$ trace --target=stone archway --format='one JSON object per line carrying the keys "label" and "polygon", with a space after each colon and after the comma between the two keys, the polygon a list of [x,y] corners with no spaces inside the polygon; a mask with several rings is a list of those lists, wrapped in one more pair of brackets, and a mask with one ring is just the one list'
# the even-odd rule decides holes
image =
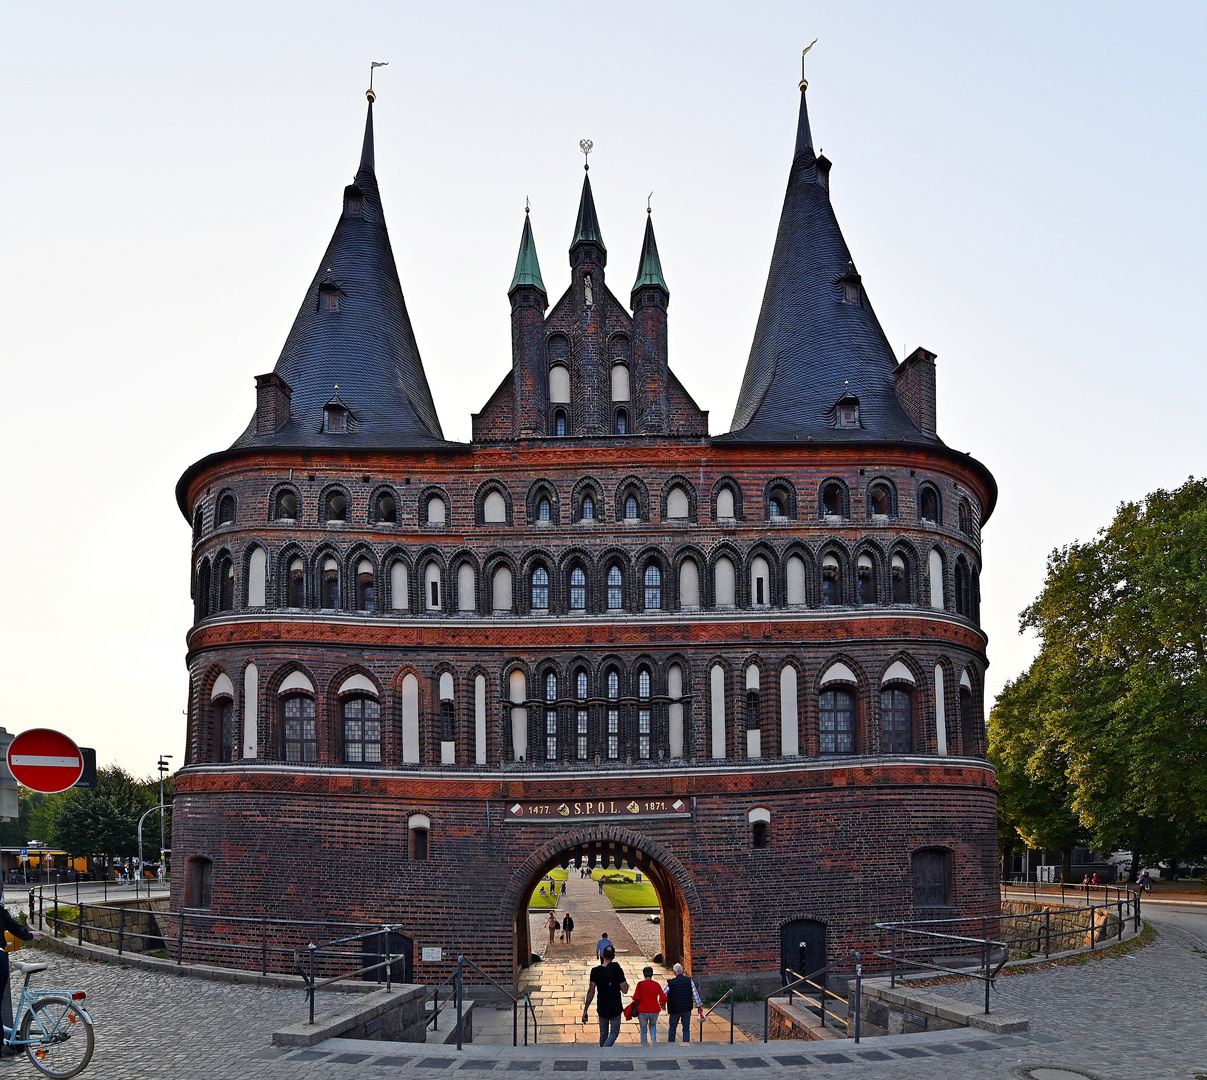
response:
{"label": "stone archway", "polygon": [[700,911],[699,899],[694,883],[683,865],[660,844],[633,830],[613,827],[587,827],[561,836],[542,845],[514,872],[502,899],[514,914],[513,978],[517,978],[532,952],[528,913],[528,899],[546,873],[558,866],[624,866],[640,870],[647,875],[658,896],[660,918],[661,952],[666,964],[682,963],[691,971],[691,918]]}

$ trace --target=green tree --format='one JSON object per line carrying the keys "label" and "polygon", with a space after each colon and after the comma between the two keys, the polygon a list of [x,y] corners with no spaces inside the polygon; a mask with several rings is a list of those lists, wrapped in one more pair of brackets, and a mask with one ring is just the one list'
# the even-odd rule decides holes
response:
{"label": "green tree", "polygon": [[128,857],[137,854],[137,823],[142,814],[151,804],[146,788],[119,766],[113,765],[99,770],[95,789],[74,788],[62,794],[47,811],[48,842],[74,856]]}
{"label": "green tree", "polygon": [[1175,860],[1196,844],[1207,823],[1207,480],[1191,480],[1174,491],[1158,490],[1141,502],[1121,505],[1112,523],[1088,543],[1074,543],[1051,553],[1043,593],[1022,613],[1021,626],[1038,632],[1041,650],[1027,673],[1000,694],[990,719],[995,761],[1007,770],[1020,768],[1028,783],[1046,785],[1054,806],[1070,793],[1068,805],[1095,846],[1103,850],[1127,848],[1139,854]]}

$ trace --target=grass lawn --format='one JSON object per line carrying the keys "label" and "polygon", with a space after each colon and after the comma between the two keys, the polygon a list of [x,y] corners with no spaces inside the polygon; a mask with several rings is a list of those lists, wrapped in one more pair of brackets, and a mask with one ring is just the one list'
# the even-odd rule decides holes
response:
{"label": "grass lawn", "polygon": [[623,875],[626,880],[623,884],[619,882],[604,882],[604,892],[614,908],[658,908],[659,903],[656,891],[645,874],[642,874],[642,881],[636,882],[637,871],[613,868],[608,870],[598,869],[592,871],[592,880],[598,881],[603,876],[614,877]]}
{"label": "grass lawn", "polygon": [[[555,907],[557,903],[557,893],[560,889],[560,882],[568,879],[568,870],[559,867],[549,871],[548,876],[556,883],[551,891],[549,882],[542,879],[534,889],[530,900],[529,907],[538,909]],[[546,890],[546,894],[542,896],[540,891],[542,884]]]}

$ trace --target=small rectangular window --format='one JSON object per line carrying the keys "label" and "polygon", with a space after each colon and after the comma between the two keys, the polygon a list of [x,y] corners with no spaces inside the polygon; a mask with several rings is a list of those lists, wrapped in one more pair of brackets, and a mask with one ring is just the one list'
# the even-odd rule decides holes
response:
{"label": "small rectangular window", "polygon": [[587,735],[588,715],[587,710],[583,709],[576,712],[576,727],[577,743],[576,748],[578,760],[586,760],[587,756]]}
{"label": "small rectangular window", "polygon": [[433,580],[430,584],[430,603],[432,607],[439,607],[439,583]]}
{"label": "small rectangular window", "polygon": [[428,829],[417,828],[410,830],[411,846],[410,857],[414,860],[427,860],[429,848],[428,839]]}
{"label": "small rectangular window", "polygon": [[607,713],[608,737],[608,758],[614,760],[619,758],[619,709],[609,709]]}
{"label": "small rectangular window", "polygon": [[340,294],[338,290],[333,288],[320,288],[319,295],[319,309],[323,312],[336,312],[340,310]]}
{"label": "small rectangular window", "polygon": [[650,759],[651,743],[651,709],[645,708],[638,711],[638,719],[639,758],[646,760]]}

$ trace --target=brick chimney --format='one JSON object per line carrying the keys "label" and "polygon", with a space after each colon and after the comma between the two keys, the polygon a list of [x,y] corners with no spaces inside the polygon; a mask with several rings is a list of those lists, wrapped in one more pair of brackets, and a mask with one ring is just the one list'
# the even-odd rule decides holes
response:
{"label": "brick chimney", "polygon": [[256,376],[257,399],[256,414],[256,434],[261,435],[274,433],[282,428],[289,420],[292,390],[286,382],[273,372]]}
{"label": "brick chimney", "polygon": [[906,413],[917,427],[927,434],[936,434],[936,397],[935,354],[919,347],[894,369],[895,390],[898,398]]}

